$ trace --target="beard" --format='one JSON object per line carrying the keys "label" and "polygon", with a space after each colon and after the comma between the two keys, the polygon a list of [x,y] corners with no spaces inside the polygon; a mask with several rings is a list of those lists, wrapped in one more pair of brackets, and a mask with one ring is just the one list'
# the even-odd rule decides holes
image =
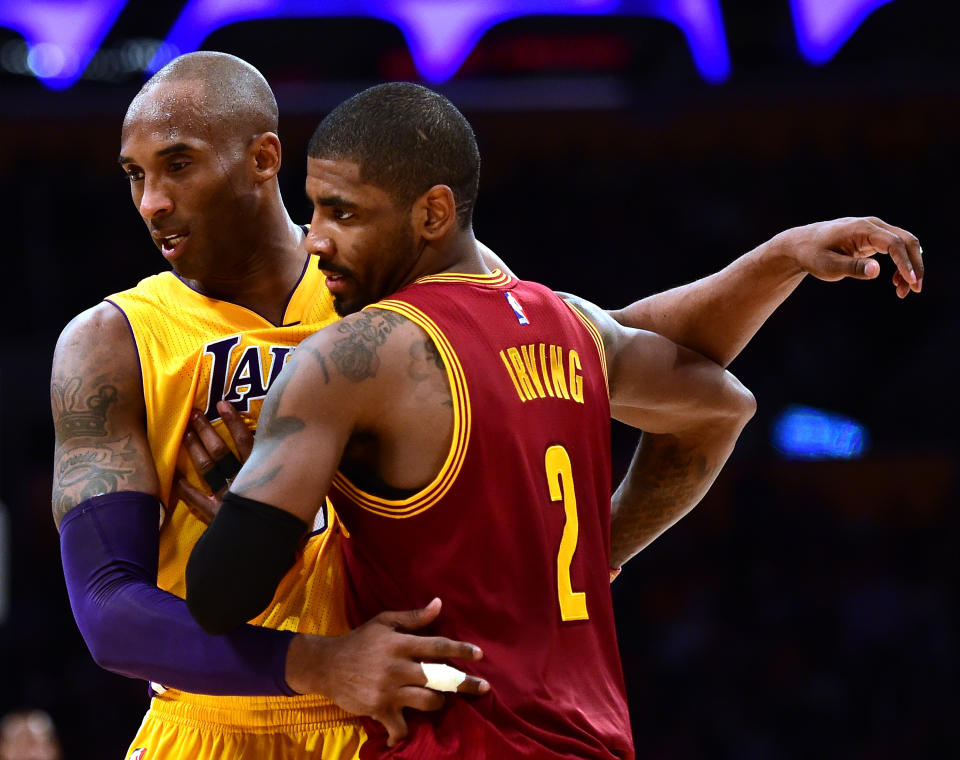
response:
{"label": "beard", "polygon": [[390,236],[391,246],[373,258],[383,262],[392,262],[390,272],[377,268],[378,279],[375,284],[368,281],[366,288],[355,275],[352,270],[331,267],[331,269],[349,280],[353,286],[353,292],[346,295],[333,294],[333,308],[341,318],[358,311],[391,295],[407,283],[410,271],[415,264],[417,258],[414,253],[415,240],[413,232],[405,219]]}

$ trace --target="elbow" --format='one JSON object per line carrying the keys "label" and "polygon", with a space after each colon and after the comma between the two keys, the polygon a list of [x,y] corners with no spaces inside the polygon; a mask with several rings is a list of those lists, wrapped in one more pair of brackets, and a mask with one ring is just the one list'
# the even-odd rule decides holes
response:
{"label": "elbow", "polygon": [[109,637],[108,633],[104,631],[93,631],[86,629],[81,629],[82,635],[92,658],[99,667],[111,672],[122,675],[126,675],[125,668],[126,663],[120,661],[116,654],[115,648],[106,644]]}
{"label": "elbow", "polygon": [[747,388],[738,382],[739,386],[738,393],[738,416],[741,422],[741,430],[754,417],[757,411],[757,401],[755,395]]}
{"label": "elbow", "polygon": [[86,606],[75,617],[82,637],[93,660],[99,667],[116,674],[129,677],[139,677],[137,654],[143,654],[136,650],[132,650],[126,639],[126,633],[129,629],[129,622],[124,609],[103,608]]}
{"label": "elbow", "polygon": [[725,400],[723,415],[729,422],[731,428],[737,436],[757,412],[757,402],[754,394],[727,370],[728,391],[724,394]]}

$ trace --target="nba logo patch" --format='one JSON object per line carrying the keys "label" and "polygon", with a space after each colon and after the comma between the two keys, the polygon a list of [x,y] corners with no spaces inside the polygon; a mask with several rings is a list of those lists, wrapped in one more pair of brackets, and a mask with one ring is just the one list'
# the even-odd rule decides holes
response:
{"label": "nba logo patch", "polygon": [[529,325],[530,323],[521,305],[511,292],[507,291],[505,295],[508,302],[515,314],[520,325]]}
{"label": "nba logo patch", "polygon": [[143,760],[146,756],[146,748],[135,748],[127,760]]}

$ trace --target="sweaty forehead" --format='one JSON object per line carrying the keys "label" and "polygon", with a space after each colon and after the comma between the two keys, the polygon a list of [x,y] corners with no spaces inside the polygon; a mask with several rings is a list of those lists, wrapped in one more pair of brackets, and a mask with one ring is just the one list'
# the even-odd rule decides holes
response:
{"label": "sweaty forehead", "polygon": [[148,133],[162,140],[179,140],[191,136],[207,139],[211,137],[212,126],[218,115],[209,113],[209,107],[204,106],[203,88],[201,83],[188,81],[166,82],[138,95],[131,104],[124,120],[121,140],[125,140],[134,133]]}

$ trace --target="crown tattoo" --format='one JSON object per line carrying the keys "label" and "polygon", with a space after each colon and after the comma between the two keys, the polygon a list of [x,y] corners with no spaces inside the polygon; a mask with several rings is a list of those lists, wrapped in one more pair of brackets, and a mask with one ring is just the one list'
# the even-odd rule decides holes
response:
{"label": "crown tattoo", "polygon": [[58,429],[64,438],[79,436],[101,437],[107,434],[105,423],[109,406],[117,401],[117,389],[109,384],[100,387],[97,394],[90,396],[86,401],[87,410],[77,409],[76,392],[77,388],[65,388],[59,395],[58,404],[64,411],[58,422]]}

